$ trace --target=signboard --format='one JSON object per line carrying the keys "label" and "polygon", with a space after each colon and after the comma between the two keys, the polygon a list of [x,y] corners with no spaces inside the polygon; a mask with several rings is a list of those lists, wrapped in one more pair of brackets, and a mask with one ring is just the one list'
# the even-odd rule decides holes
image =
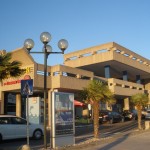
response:
{"label": "signboard", "polygon": [[43,107],[44,103],[40,97],[30,97],[28,103],[29,117],[29,122],[35,124],[42,124],[43,122]]}
{"label": "signboard", "polygon": [[24,95],[29,96],[27,95],[32,95],[33,93],[33,79],[28,79],[30,80],[21,80],[21,94]]}
{"label": "signboard", "polygon": [[53,144],[54,145],[53,148],[57,146],[63,146],[67,144],[74,144],[74,94],[70,93],[57,92],[53,92],[52,105],[52,123],[53,121],[52,128],[52,133],[53,138],[51,139],[54,139]]}
{"label": "signboard", "polygon": [[27,96],[26,107],[27,105],[26,109],[27,107],[26,111],[27,117],[26,116],[27,120],[27,145],[29,145],[29,100],[28,96],[33,94],[33,80],[31,79],[27,79],[29,80],[21,80],[21,94]]}

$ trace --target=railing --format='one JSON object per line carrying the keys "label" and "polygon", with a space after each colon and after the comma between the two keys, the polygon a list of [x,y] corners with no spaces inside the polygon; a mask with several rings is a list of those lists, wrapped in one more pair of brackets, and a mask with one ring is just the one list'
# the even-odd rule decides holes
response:
{"label": "railing", "polygon": [[116,43],[112,42],[113,43],[108,43],[93,47],[92,47],[78,51],[73,52],[68,54],[65,54],[64,57],[65,62],[75,60],[86,57],[88,57],[102,53],[107,53],[105,52],[113,51],[117,53],[122,55],[123,56],[138,62],[141,64],[146,65],[148,67],[150,67],[150,60],[147,59],[135,53],[124,47],[123,47]]}
{"label": "railing", "polygon": [[[128,94],[134,90],[135,91],[136,89],[137,93],[140,92],[138,93],[144,92],[144,86],[141,84],[139,84],[127,81],[117,79],[113,78],[109,78],[111,79],[108,79],[108,85],[111,90],[116,91],[114,90],[118,91],[116,90],[117,88],[120,93],[121,91],[119,90],[123,89],[122,90],[127,92]],[[123,92],[122,95],[124,94]]]}

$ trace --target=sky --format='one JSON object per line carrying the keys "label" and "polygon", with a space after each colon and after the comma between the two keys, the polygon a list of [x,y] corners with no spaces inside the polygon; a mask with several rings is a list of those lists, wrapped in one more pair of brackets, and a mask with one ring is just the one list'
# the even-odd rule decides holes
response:
{"label": "sky", "polygon": [[[4,49],[9,52],[18,48],[23,47],[24,42],[28,37],[34,40],[35,45],[32,51],[42,51],[43,45],[40,40],[40,34],[43,32],[48,32],[52,35],[52,39],[49,44],[52,46],[53,51],[60,51],[57,45],[58,41],[63,38],[67,40],[69,44],[69,46],[65,53],[68,53],[109,42],[115,42],[125,47],[146,58],[150,59],[150,14],[150,0],[0,0],[0,50]],[[63,64],[63,54],[51,54],[48,58],[48,65],[51,66],[59,64]],[[44,56],[40,54],[31,54],[37,63],[44,64]]]}

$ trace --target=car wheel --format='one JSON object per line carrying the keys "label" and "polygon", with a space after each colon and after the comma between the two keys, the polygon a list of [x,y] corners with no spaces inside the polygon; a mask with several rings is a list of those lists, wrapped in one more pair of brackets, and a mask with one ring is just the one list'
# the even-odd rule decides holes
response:
{"label": "car wheel", "polygon": [[42,135],[42,131],[39,129],[38,129],[34,131],[33,136],[34,139],[37,140],[41,139],[43,134]]}
{"label": "car wheel", "polygon": [[111,124],[113,124],[114,121],[112,117],[109,122]]}

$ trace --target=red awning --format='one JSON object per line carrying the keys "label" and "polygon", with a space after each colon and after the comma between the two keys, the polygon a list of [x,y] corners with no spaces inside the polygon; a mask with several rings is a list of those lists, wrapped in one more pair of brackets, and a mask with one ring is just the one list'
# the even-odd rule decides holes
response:
{"label": "red awning", "polygon": [[74,105],[77,106],[81,106],[85,105],[85,104],[76,100],[74,100]]}

